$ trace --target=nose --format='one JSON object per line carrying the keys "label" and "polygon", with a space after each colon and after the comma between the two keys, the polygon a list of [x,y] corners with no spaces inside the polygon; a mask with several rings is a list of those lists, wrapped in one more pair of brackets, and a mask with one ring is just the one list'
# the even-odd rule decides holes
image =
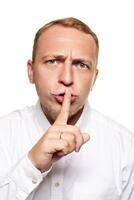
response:
{"label": "nose", "polygon": [[74,81],[73,78],[74,80],[73,75],[73,69],[71,65],[71,62],[70,64],[68,63],[64,63],[64,64],[61,70],[59,77],[59,83],[60,83],[68,87],[72,85]]}

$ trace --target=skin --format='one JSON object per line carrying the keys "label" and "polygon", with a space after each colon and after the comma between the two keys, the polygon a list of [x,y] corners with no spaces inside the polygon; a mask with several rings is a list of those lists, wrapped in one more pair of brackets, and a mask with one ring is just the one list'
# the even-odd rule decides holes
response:
{"label": "skin", "polygon": [[[81,114],[85,103],[91,90],[92,90],[94,84],[98,73],[96,66],[97,62],[97,48],[94,39],[89,35],[75,29],[55,25],[43,33],[38,40],[38,46],[36,52],[35,62],[33,64],[31,60],[28,61],[28,75],[30,82],[35,84],[38,95],[41,103],[42,109],[47,118],[52,125],[44,134],[41,139],[37,142],[29,152],[28,156],[33,163],[39,170],[44,171],[48,169],[53,163],[62,157],[74,151],[78,152],[83,144],[89,140],[89,134],[82,133],[75,125]],[[62,97],[58,94],[64,94]]]}

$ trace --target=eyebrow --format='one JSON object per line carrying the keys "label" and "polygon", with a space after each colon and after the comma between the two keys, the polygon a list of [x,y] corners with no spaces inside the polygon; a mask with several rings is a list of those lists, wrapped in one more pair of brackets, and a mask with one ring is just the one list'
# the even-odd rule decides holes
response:
{"label": "eyebrow", "polygon": [[[79,63],[79,62],[83,63],[88,64],[92,67],[93,66],[93,62],[90,60],[85,58],[77,57],[72,59],[71,59],[73,63]],[[50,57],[51,58],[60,59],[58,60],[63,60],[63,61],[68,57],[66,56],[65,56],[61,54],[62,55],[58,54],[49,54],[44,56],[40,59],[43,60],[44,60]]]}
{"label": "eyebrow", "polygon": [[60,58],[58,59],[62,58],[60,59],[66,59],[66,56],[62,55],[50,54],[46,55],[41,58],[43,60],[49,58],[47,57],[54,58]]}

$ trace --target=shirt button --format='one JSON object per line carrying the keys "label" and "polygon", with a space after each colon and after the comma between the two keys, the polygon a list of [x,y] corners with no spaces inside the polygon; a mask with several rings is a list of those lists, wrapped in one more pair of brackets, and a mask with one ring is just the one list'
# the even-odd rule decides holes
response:
{"label": "shirt button", "polygon": [[54,185],[56,186],[54,187],[59,187],[60,185],[59,181],[58,183],[57,181]]}
{"label": "shirt button", "polygon": [[35,184],[39,181],[36,180],[38,179],[34,177],[32,179],[32,183]]}

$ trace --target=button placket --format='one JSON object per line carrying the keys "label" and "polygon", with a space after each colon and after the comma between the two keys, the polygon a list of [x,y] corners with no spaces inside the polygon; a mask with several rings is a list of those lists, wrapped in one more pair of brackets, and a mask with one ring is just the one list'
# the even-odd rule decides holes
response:
{"label": "button placket", "polygon": [[52,178],[51,193],[51,199],[54,200],[63,200],[63,184],[64,172],[65,158],[63,158],[56,163],[55,164],[53,167]]}
{"label": "button placket", "polygon": [[55,182],[54,186],[55,184],[55,187],[59,187],[60,185],[60,183],[59,182]]}

